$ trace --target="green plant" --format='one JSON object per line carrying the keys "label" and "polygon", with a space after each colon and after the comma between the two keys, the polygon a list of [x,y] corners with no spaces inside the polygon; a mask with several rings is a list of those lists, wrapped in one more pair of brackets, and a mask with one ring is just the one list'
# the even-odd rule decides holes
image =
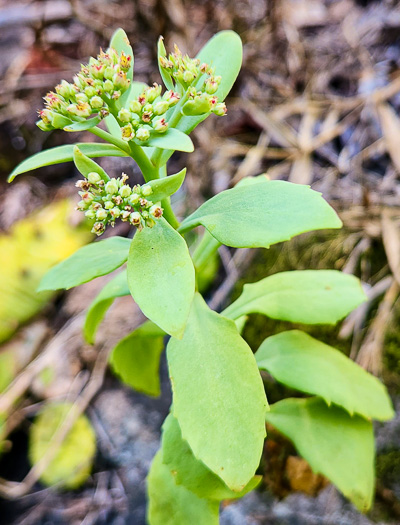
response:
{"label": "green plant", "polygon": [[[307,324],[335,324],[366,299],[357,278],[332,270],[282,272],[245,287],[240,297],[220,314],[210,309],[199,292],[200,286],[210,278],[209,268],[221,243],[233,247],[265,247],[311,230],[342,227],[337,214],[319,194],[308,187],[260,177],[243,179],[238,185],[211,198],[179,224],[170,204],[170,196],[180,188],[186,171],[167,176],[166,164],[174,150],[191,152],[194,146],[187,134],[212,113],[223,116],[226,112],[224,101],[239,72],[243,55],[240,37],[228,30],[214,36],[193,60],[176,49],[168,56],[161,38],[158,44],[158,60],[166,94],[157,83],[150,87],[133,82],[133,54],[125,33],[119,29],[111,39],[110,48],[84,66],[71,84],[64,81],[46,99],[46,108],[40,112],[39,128],[46,130],[61,128],[67,131],[88,130],[105,142],[62,146],[37,154],[19,165],[9,178],[41,166],[72,160],[85,179],[77,183],[81,200],[77,206],[94,222],[92,231],[98,235],[117,220],[127,221],[137,228],[133,240],[116,236],[88,245],[52,269],[43,279],[39,290],[68,289],[128,265],[107,284],[88,310],[84,330],[86,340],[93,344],[98,326],[115,297],[131,294],[149,321],[119,342],[111,354],[110,365],[124,382],[149,395],[159,395],[158,365],[165,335],[169,335],[167,358],[173,393],[173,407],[163,427],[162,445],[149,472],[149,524],[218,523],[219,501],[241,496],[256,486],[260,478],[255,475],[263,448],[266,420],[289,437],[314,469],[330,478],[362,511],[371,507],[374,484],[374,452],[372,419],[384,420],[393,417],[391,402],[382,384],[339,352],[300,331],[289,331],[267,338],[255,354],[239,334],[247,315],[256,312],[272,318]],[[145,184],[129,186],[126,175],[111,178],[92,158],[103,156],[130,156],[142,170]],[[314,397],[306,399],[286,399],[269,407],[259,369],[268,371],[277,380]],[[205,228],[202,238],[190,251],[184,235],[200,225]],[[97,126],[104,120],[108,132]]]}

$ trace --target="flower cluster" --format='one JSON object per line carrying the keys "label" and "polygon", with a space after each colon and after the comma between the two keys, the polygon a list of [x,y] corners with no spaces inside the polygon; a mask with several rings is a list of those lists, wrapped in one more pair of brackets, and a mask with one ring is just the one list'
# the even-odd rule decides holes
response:
{"label": "flower cluster", "polygon": [[225,115],[227,111],[225,103],[218,103],[218,99],[215,95],[221,82],[221,76],[215,76],[215,69],[205,63],[201,63],[199,59],[193,59],[183,54],[175,43],[174,52],[166,56],[159,56],[160,68],[175,81],[178,91],[188,91],[189,102],[186,103],[186,114],[203,114],[210,111],[220,116]]}
{"label": "flower cluster", "polygon": [[119,54],[111,47],[105,52],[101,51],[96,60],[92,57],[87,65],[82,65],[79,73],[75,76],[72,84],[64,80],[55,87],[55,92],[48,93],[45,98],[45,108],[39,112],[40,120],[38,124],[39,128],[46,131],[56,128],[62,128],[70,124],[72,120],[82,120],[94,114],[98,114],[103,118],[109,114],[112,101],[118,100],[121,96],[130,86],[130,79],[126,76],[131,66],[131,57],[123,52]]}
{"label": "flower cluster", "polygon": [[128,178],[125,173],[119,178],[112,178],[106,182],[95,172],[88,173],[87,180],[81,180],[76,183],[81,199],[77,206],[78,210],[85,212],[85,216],[96,221],[91,232],[101,236],[108,224],[115,225],[115,220],[119,218],[123,221],[128,221],[140,230],[145,226],[152,228],[155,224],[155,220],[162,216],[163,210],[158,203],[154,204],[149,198],[153,192],[150,185],[136,185],[131,188],[126,182]]}
{"label": "flower cluster", "polygon": [[122,139],[129,141],[136,137],[140,141],[147,141],[150,137],[150,132],[164,133],[168,128],[168,123],[165,117],[167,110],[178,102],[180,98],[178,94],[171,90],[166,92],[161,97],[161,86],[154,82],[153,86],[146,89],[135,99],[130,102],[128,108],[122,108],[118,113],[117,118],[122,128]]}

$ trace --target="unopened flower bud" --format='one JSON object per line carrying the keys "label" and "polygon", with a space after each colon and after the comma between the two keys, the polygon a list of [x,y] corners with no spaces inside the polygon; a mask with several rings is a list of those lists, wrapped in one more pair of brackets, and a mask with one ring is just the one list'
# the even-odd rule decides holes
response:
{"label": "unopened flower bud", "polygon": [[130,111],[136,114],[138,114],[141,112],[142,108],[142,106],[138,100],[132,100],[129,105],[129,107]]}
{"label": "unopened flower bud", "polygon": [[154,85],[146,90],[146,95],[147,101],[151,104],[156,98],[160,96],[161,92],[161,85],[159,85],[155,83]]}
{"label": "unopened flower bud", "polygon": [[226,115],[227,111],[227,107],[226,107],[225,103],[217,103],[212,111],[215,114],[218,116],[222,116]]}
{"label": "unopened flower bud", "polygon": [[215,93],[218,89],[218,84],[211,76],[205,83],[205,89],[206,93],[211,95]]}
{"label": "unopened flower bud", "polygon": [[104,224],[100,222],[96,222],[93,227],[91,231],[93,233],[94,233],[99,236],[100,235],[105,232],[105,226]]}
{"label": "unopened flower bud", "polygon": [[92,184],[97,184],[102,180],[100,175],[98,173],[94,172],[90,172],[87,176],[88,181]]}
{"label": "unopened flower bud", "polygon": [[80,104],[89,102],[88,101],[88,97],[83,93],[77,93],[75,99],[76,97],[76,101]]}
{"label": "unopened flower bud", "polygon": [[121,216],[121,210],[117,207],[115,207],[110,210],[111,217],[112,216],[114,218],[119,218],[120,214]]}
{"label": "unopened flower bud", "polygon": [[153,205],[150,209],[149,211],[150,213],[153,217],[157,218],[161,217],[163,212],[162,208],[158,205]]}
{"label": "unopened flower bud", "polygon": [[88,204],[83,200],[80,200],[77,205],[77,208],[80,210],[84,210],[88,208]]}
{"label": "unopened flower bud", "polygon": [[90,104],[93,109],[99,109],[103,107],[103,102],[102,98],[98,96],[95,96],[90,99]]}
{"label": "unopened flower bud", "polygon": [[110,93],[114,91],[114,86],[113,82],[109,79],[106,79],[103,84],[103,88],[105,92]]}
{"label": "unopened flower bud", "polygon": [[118,113],[118,118],[121,122],[128,123],[131,119],[131,113],[128,109],[124,108],[122,108]]}
{"label": "unopened flower bud", "polygon": [[109,200],[104,202],[104,208],[108,210],[112,209],[114,207],[114,203],[111,201]]}
{"label": "unopened flower bud", "polygon": [[75,92],[71,84],[64,80],[62,80],[60,84],[55,88],[57,93],[63,97],[63,98],[68,100],[70,97],[74,96]]}
{"label": "unopened flower bud", "polygon": [[130,123],[125,126],[121,128],[122,136],[123,140],[129,141],[133,139],[135,136],[135,132],[131,124]]}
{"label": "unopened flower bud", "polygon": [[168,128],[168,124],[165,119],[166,118],[160,118],[154,121],[153,122],[153,128],[156,132],[160,133],[164,133]]}
{"label": "unopened flower bud", "polygon": [[112,80],[115,73],[115,71],[113,67],[111,66],[108,67],[107,66],[104,72],[104,78],[111,81]]}
{"label": "unopened flower bud", "polygon": [[130,215],[130,212],[126,210],[124,210],[121,215],[121,219],[124,221],[128,220]]}
{"label": "unopened flower bud", "polygon": [[89,218],[89,219],[93,219],[96,218],[96,212],[92,209],[90,209],[85,212],[85,216]]}
{"label": "unopened flower bud", "polygon": [[52,125],[49,123],[44,122],[43,120],[40,120],[36,122],[37,127],[41,130],[44,131],[50,131],[54,129]]}
{"label": "unopened flower bud", "polygon": [[95,96],[97,95],[96,89],[92,86],[89,86],[85,88],[84,92],[86,96],[90,99]]}
{"label": "unopened flower bud", "polygon": [[128,202],[133,206],[139,202],[140,196],[140,195],[136,193],[132,193],[129,197]]}
{"label": "unopened flower bud", "polygon": [[153,228],[155,225],[156,224],[154,220],[150,217],[146,219],[146,226],[150,228]]}
{"label": "unopened flower bud", "polygon": [[170,90],[165,93],[164,92],[163,99],[165,100],[169,103],[169,107],[171,107],[175,105],[180,99],[180,95],[177,93],[171,90]]}
{"label": "unopened flower bud", "polygon": [[126,198],[130,196],[131,192],[131,188],[127,185],[123,185],[120,189],[119,191],[119,195],[123,198]]}
{"label": "unopened flower bud", "polygon": [[121,90],[117,90],[112,93],[112,99],[114,100],[118,100],[121,96],[122,93]]}
{"label": "unopened flower bud", "polygon": [[150,137],[150,131],[147,129],[143,127],[141,128],[139,128],[136,132],[136,138],[140,140],[141,141],[147,141]]}
{"label": "unopened flower bud", "polygon": [[135,225],[139,225],[141,222],[141,216],[139,212],[132,212],[130,215],[129,219],[131,223]]}
{"label": "unopened flower bud", "polygon": [[102,79],[104,75],[105,67],[107,67],[103,64],[97,63],[98,64],[93,64],[89,66],[89,73],[93,78],[98,79]]}
{"label": "unopened flower bud", "polygon": [[108,214],[107,210],[101,208],[99,209],[98,209],[96,213],[96,217],[100,220],[103,220],[107,218]]}
{"label": "unopened flower bud", "polygon": [[94,200],[94,196],[92,193],[88,192],[79,192],[80,196],[81,196],[83,201],[88,204],[89,204]]}
{"label": "unopened flower bud", "polygon": [[169,105],[167,101],[159,101],[153,106],[153,110],[156,115],[161,115],[165,114],[169,107]]}
{"label": "unopened flower bud", "polygon": [[195,75],[190,71],[186,70],[183,74],[183,81],[188,84],[191,84],[195,78]]}
{"label": "unopened flower bud", "polygon": [[116,195],[114,194],[118,193],[118,183],[116,179],[110,179],[105,186],[105,191],[111,195]]}
{"label": "unopened flower bud", "polygon": [[141,192],[144,197],[150,196],[153,192],[153,190],[151,186],[149,185],[143,185],[141,188]]}

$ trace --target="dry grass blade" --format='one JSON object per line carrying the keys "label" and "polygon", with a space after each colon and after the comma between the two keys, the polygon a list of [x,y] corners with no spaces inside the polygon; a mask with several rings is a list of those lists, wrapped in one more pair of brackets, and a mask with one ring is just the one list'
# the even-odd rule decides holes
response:
{"label": "dry grass blade", "polygon": [[382,213],[382,236],[385,250],[390,268],[396,281],[400,286],[400,233],[398,228],[391,218],[390,214],[386,209]]}
{"label": "dry grass blade", "polygon": [[382,102],[377,105],[377,109],[387,150],[398,172],[400,173],[400,120],[396,113],[388,103]]}

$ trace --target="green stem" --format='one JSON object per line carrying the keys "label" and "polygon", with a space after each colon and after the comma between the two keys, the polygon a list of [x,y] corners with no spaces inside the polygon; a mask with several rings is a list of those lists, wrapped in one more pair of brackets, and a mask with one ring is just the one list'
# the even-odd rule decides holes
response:
{"label": "green stem", "polygon": [[208,262],[209,258],[216,252],[221,245],[220,243],[206,229],[202,238],[195,249],[192,258],[194,263],[196,267],[200,267]]}
{"label": "green stem", "polygon": [[88,131],[109,143],[113,144],[114,145],[129,155],[131,155],[131,153],[128,144],[121,139],[119,139],[106,131],[101,129],[97,127],[94,127],[88,130]]}

